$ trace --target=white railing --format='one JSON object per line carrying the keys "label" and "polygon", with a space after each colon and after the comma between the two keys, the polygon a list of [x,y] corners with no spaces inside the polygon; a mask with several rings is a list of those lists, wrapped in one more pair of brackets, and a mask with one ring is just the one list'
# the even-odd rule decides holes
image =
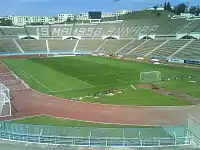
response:
{"label": "white railing", "polygon": [[46,144],[58,145],[77,146],[81,146],[110,147],[156,147],[177,146],[192,145],[192,137],[179,137],[173,138],[175,137],[165,138],[151,138],[147,139],[133,138],[113,137],[103,137],[99,138],[91,137],[74,137],[54,136],[43,136],[39,135],[21,134],[16,133],[0,132],[0,139],[5,140],[23,142],[33,143]]}

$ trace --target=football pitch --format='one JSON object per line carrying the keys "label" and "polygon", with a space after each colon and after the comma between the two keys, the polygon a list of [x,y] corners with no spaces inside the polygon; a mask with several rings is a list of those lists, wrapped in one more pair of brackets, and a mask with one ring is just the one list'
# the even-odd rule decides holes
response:
{"label": "football pitch", "polygon": [[[145,84],[140,82],[140,72],[160,71],[163,77],[187,75],[191,74],[199,77],[199,70],[195,69],[171,66],[157,65],[152,64],[135,62],[126,60],[113,59],[100,57],[84,56],[77,56],[75,57],[45,58],[16,58],[4,59],[3,61],[11,70],[28,84],[32,88],[43,93],[56,96],[58,97],[75,99],[88,102],[109,104],[124,105],[153,106],[167,106],[188,105],[193,104],[189,101],[162,94],[149,90],[137,87],[138,84]],[[194,83],[190,83],[190,78],[185,78],[181,80],[168,80],[157,83],[156,84],[167,89],[192,95],[193,96],[200,97],[199,89],[200,81],[197,77]],[[112,90],[118,91],[114,94],[109,96],[102,94],[103,91]],[[137,88],[132,89],[132,85]],[[97,92],[98,96],[94,96]]]}

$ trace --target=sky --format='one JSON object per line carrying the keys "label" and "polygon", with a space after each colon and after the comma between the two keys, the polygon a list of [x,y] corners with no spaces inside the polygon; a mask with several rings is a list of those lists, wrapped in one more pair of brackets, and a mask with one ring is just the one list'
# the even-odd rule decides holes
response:
{"label": "sky", "polygon": [[[126,9],[131,10],[138,10],[145,9],[145,8],[153,6],[158,3],[163,4],[165,0],[121,0],[117,2],[113,0],[1,0],[0,9],[0,16],[12,15],[19,16],[54,16],[60,13],[79,13],[91,11],[96,11],[113,12],[116,10]],[[167,0],[169,1],[174,5],[182,3],[186,1],[187,0]],[[191,6],[196,5],[200,5],[200,0],[190,0]]]}

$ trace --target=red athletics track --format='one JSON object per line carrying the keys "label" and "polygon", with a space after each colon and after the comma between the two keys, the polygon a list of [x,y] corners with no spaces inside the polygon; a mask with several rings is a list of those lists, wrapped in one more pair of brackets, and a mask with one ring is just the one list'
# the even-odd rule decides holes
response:
{"label": "red athletics track", "polygon": [[[89,121],[109,123],[131,124],[144,125],[182,125],[187,123],[187,119],[188,113],[193,114],[198,114],[200,106],[169,107],[147,107],[125,106],[120,106],[97,104],[85,103],[71,100],[67,100],[46,95],[33,90],[25,90],[23,91],[14,91],[10,94],[15,98],[12,103],[17,111],[13,110],[13,116],[5,118],[0,118],[2,120],[19,118],[36,115],[44,114],[58,117]],[[9,71],[6,67],[2,68],[2,66],[0,72],[7,72]]]}

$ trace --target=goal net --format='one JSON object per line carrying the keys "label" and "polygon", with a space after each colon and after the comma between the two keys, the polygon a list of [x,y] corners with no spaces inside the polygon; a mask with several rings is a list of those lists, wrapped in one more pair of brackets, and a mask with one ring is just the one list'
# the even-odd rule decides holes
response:
{"label": "goal net", "polygon": [[1,118],[3,116],[11,116],[11,108],[10,95],[9,90],[5,85],[1,84],[0,85],[0,114]]}
{"label": "goal net", "polygon": [[152,71],[148,72],[141,72],[140,75],[140,82],[156,82],[161,81],[162,77],[161,79],[161,72],[157,71]]}

